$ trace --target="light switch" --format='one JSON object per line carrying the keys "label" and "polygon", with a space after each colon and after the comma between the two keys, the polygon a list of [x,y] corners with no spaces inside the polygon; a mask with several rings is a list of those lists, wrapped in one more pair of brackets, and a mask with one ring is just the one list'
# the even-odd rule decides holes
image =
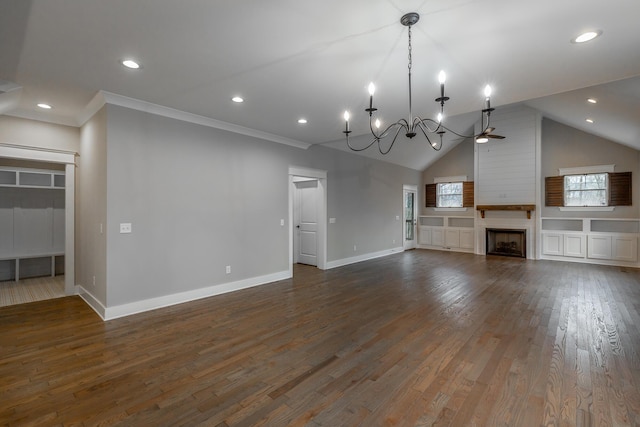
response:
{"label": "light switch", "polygon": [[120,223],[120,232],[121,234],[125,234],[132,233],[132,224],[130,223]]}
{"label": "light switch", "polygon": [[333,224],[336,223],[336,218],[330,218],[329,221],[329,223]]}

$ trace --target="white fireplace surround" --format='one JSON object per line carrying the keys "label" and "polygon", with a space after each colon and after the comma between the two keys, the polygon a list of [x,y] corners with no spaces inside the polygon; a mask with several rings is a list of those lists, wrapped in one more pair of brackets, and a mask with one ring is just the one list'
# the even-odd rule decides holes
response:
{"label": "white fireplace surround", "polygon": [[486,233],[487,229],[499,229],[511,230],[516,229],[525,230],[526,234],[526,259],[535,259],[535,215],[532,215],[531,219],[527,219],[526,214],[522,212],[498,212],[491,214],[488,211],[484,219],[478,214],[476,232],[476,254],[482,255],[486,255]]}

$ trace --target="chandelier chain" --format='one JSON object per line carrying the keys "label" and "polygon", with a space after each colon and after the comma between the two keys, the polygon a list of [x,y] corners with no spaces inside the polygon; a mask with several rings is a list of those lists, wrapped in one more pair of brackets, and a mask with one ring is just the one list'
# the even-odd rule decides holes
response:
{"label": "chandelier chain", "polygon": [[408,69],[410,73],[412,69],[412,56],[411,29],[411,25],[409,25],[408,28]]}

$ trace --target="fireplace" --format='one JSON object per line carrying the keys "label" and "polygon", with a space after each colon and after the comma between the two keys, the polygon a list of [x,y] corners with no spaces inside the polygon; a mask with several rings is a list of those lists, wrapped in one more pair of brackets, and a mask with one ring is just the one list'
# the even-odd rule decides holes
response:
{"label": "fireplace", "polygon": [[520,229],[504,229],[486,228],[486,255],[493,255],[508,256],[515,257],[526,258],[526,230]]}

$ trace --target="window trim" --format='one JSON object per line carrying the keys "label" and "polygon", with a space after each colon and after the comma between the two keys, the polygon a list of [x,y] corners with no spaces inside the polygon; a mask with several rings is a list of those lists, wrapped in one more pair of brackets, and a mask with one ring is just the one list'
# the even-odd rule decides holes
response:
{"label": "window trim", "polygon": [[578,175],[600,173],[614,173],[615,163],[610,165],[601,165],[581,167],[561,168],[558,169],[559,173],[558,174],[559,176],[574,175]]}

